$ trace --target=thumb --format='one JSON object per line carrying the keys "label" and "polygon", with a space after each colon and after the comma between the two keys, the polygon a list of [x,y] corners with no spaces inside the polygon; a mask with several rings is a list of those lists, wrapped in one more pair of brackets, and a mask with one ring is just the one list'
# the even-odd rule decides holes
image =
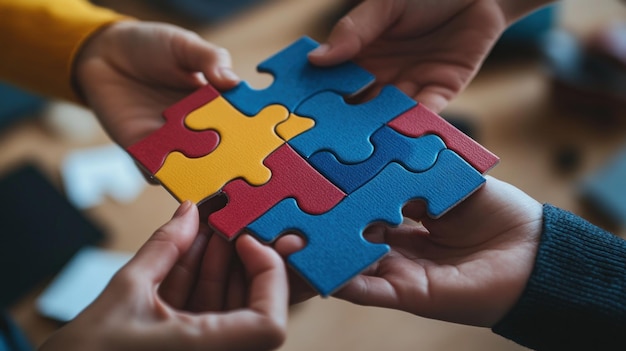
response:
{"label": "thumb", "polygon": [[235,86],[241,79],[236,75],[232,69],[232,60],[228,50],[205,40],[194,33],[184,33],[188,35],[179,36],[180,42],[179,59],[181,63],[187,70],[197,72],[202,72],[209,82],[219,90],[226,90]]}
{"label": "thumb", "polygon": [[316,65],[325,66],[334,65],[349,60],[353,58],[394,24],[402,13],[402,6],[397,6],[402,1],[390,1],[366,0],[352,10],[337,22],[330,34],[328,40],[317,48],[309,53],[310,62]]}
{"label": "thumb", "polygon": [[197,207],[191,201],[187,200],[181,204],[173,215],[172,219],[159,228],[138,251],[124,269],[139,272],[135,276],[152,281],[155,284],[159,283],[164,279],[175,264],[188,250],[197,235],[199,228],[199,219]]}

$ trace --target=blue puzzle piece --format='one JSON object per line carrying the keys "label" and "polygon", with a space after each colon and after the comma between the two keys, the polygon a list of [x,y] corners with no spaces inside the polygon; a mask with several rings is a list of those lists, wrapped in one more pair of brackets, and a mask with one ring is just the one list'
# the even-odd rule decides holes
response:
{"label": "blue puzzle piece", "polygon": [[401,164],[407,169],[413,172],[424,172],[434,164],[438,155],[446,146],[442,139],[435,135],[427,135],[417,138],[408,137],[387,126],[383,126],[373,134],[371,139],[374,146],[372,156],[362,163],[354,164],[346,164],[339,162],[332,153],[325,151],[315,153],[309,159],[310,164],[333,183],[347,194],[351,193],[367,182],[383,169],[389,162],[397,162]]}
{"label": "blue puzzle piece", "polygon": [[306,132],[298,135],[287,142],[306,159],[318,151],[329,151],[336,155],[337,159],[344,163],[357,163],[365,161],[373,152],[373,147],[370,138],[373,133],[392,119],[416,105],[416,102],[393,86],[389,85],[384,87],[377,97],[364,103],[355,105],[347,104],[341,96],[332,92],[323,92],[306,100],[296,109],[295,114],[315,120],[315,126]]}
{"label": "blue puzzle piece", "polygon": [[246,82],[242,82],[234,88],[221,94],[222,96],[243,113],[249,116],[255,116],[265,107],[269,105],[278,104],[285,106],[289,111],[293,111],[303,101],[313,95],[323,91],[333,91],[341,95],[353,95],[371,84],[375,79],[374,75],[352,62],[348,62],[330,67],[317,67],[309,63],[307,55],[310,51],[318,47],[318,43],[308,37],[303,37],[291,45],[264,61],[257,66],[257,71],[273,74],[274,82],[267,88],[260,90],[253,89]]}
{"label": "blue puzzle piece", "polygon": [[429,215],[437,218],[479,188],[485,181],[484,177],[453,151],[446,149],[441,151],[435,164],[426,172],[414,173],[407,170],[397,163],[388,164],[378,175],[351,194],[329,211],[319,215],[310,215],[300,210],[294,199],[284,199],[248,226],[249,230],[262,240],[270,242],[287,231],[298,231],[309,240],[304,249],[289,256],[288,261],[322,296],[328,296],[381,257],[389,250],[388,245],[368,243],[362,236],[364,230],[369,224],[381,221],[393,225],[399,225],[402,220],[401,208],[409,200],[421,198],[426,200]]}

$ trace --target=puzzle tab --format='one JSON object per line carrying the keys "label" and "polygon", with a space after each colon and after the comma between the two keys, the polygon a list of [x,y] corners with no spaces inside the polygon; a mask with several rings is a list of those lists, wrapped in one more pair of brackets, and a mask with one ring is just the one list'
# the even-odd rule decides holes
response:
{"label": "puzzle tab", "polygon": [[185,127],[184,120],[189,113],[218,97],[220,93],[210,85],[206,85],[167,109],[162,113],[166,123],[159,129],[140,141],[127,148],[128,153],[134,157],[146,170],[153,174],[161,168],[168,154],[173,151],[178,151],[191,158],[204,156],[213,151],[219,142],[219,134],[215,131],[210,130],[204,131],[193,131]]}
{"label": "puzzle tab", "polygon": [[268,88],[261,90],[256,90],[250,87],[246,82],[242,82],[234,88],[221,94],[243,113],[250,116],[255,115],[263,108],[268,105],[276,104],[283,105],[292,112],[303,101],[316,94],[325,91],[332,91],[341,95],[354,95],[374,82],[375,78],[372,74],[355,64],[350,62],[327,68],[316,67],[310,64],[307,57],[308,53],[320,45],[309,37],[302,37],[281,51],[257,65],[257,71],[271,74],[274,78],[273,82]]}
{"label": "puzzle tab", "polygon": [[388,245],[366,242],[362,233],[371,223],[382,222],[395,227],[402,222],[402,208],[408,201],[421,200],[425,202],[428,215],[433,218],[441,216],[481,187],[485,181],[483,174],[498,163],[496,156],[425,107],[392,86],[386,86],[374,99],[358,104],[347,104],[344,98],[365,89],[375,77],[352,61],[333,67],[315,67],[308,62],[307,54],[319,45],[311,39],[303,37],[260,64],[256,69],[273,75],[275,81],[266,89],[254,90],[245,81],[232,89],[221,93],[207,85],[166,110],[164,126],[128,149],[129,153],[179,201],[189,199],[198,204],[221,194],[227,198],[226,206],[209,215],[208,224],[229,240],[246,230],[268,244],[287,232],[296,232],[306,238],[306,248],[287,257],[289,264],[323,296],[329,296],[387,253]]}

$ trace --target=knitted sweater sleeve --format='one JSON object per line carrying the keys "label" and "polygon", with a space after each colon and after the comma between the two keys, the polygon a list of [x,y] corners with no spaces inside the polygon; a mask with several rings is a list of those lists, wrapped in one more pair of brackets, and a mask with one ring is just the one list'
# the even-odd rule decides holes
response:
{"label": "knitted sweater sleeve", "polygon": [[77,101],[71,78],[73,61],[81,46],[92,34],[104,26],[126,17],[111,10],[93,5],[83,0],[0,0],[0,79],[39,94],[69,100]]}
{"label": "knitted sweater sleeve", "polygon": [[626,349],[626,241],[589,223],[573,214],[549,205],[544,205],[544,218],[543,231],[533,272],[520,299],[508,314],[492,328],[494,332],[527,347],[537,350],[601,350]]}

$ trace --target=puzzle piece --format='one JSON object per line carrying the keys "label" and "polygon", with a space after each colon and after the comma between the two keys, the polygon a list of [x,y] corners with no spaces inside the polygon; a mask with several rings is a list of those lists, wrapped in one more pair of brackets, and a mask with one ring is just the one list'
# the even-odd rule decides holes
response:
{"label": "puzzle piece", "polygon": [[289,111],[294,111],[298,104],[316,93],[329,90],[341,95],[353,95],[371,84],[376,79],[373,75],[354,63],[348,62],[331,67],[317,67],[309,63],[307,54],[320,45],[309,37],[303,37],[278,53],[267,59],[257,66],[257,71],[273,74],[274,82],[268,87],[262,90],[253,89],[246,82],[242,82],[234,88],[223,93],[222,96],[243,113],[250,116],[255,115],[266,106],[275,104],[284,105]]}
{"label": "puzzle piece", "polygon": [[374,146],[374,152],[366,161],[356,164],[346,164],[339,162],[332,153],[325,151],[318,152],[309,157],[309,162],[332,182],[348,194],[352,192],[375,176],[390,162],[398,162],[410,171],[417,172],[424,172],[434,164],[440,151],[447,147],[438,136],[429,135],[418,138],[406,137],[385,125],[373,134],[371,139]]}
{"label": "puzzle piece", "polygon": [[263,165],[263,159],[285,142],[275,132],[276,125],[289,117],[289,113],[284,107],[277,105],[270,106],[264,109],[255,117],[249,117],[242,114],[221,97],[214,100],[189,114],[185,122],[191,129],[198,130],[209,129],[217,131],[220,135],[220,144],[212,153],[199,158],[188,158],[177,152],[172,152],[166,159],[164,164],[154,176],[180,201],[188,199],[198,203],[216,193],[228,182],[237,178],[243,178],[252,185],[261,185],[270,180],[271,171]]}
{"label": "puzzle piece", "polygon": [[356,105],[347,104],[341,95],[331,92],[322,92],[304,101],[295,111],[297,115],[311,118],[315,120],[315,127],[308,131],[293,138],[289,142],[293,148],[306,158],[310,157],[313,153],[323,150],[331,151],[343,163],[357,163],[362,162],[371,156],[373,148],[370,138],[375,131],[395,117],[415,106],[416,102],[393,86],[385,86],[377,97],[364,103]]}
{"label": "puzzle piece", "polygon": [[305,212],[313,214],[320,214],[329,210],[343,199],[345,195],[341,190],[325,178],[310,165],[288,145],[284,144],[267,157],[263,163],[272,171],[272,176],[268,183],[261,186],[251,186],[244,181],[239,179],[229,182],[222,190],[228,197],[227,206],[209,215],[209,223],[216,229],[227,237],[232,238],[250,223],[283,199],[291,197],[296,199],[300,208]]}
{"label": "puzzle piece", "polygon": [[288,119],[284,122],[278,124],[276,128],[276,132],[283,140],[287,141],[299,134],[314,127],[315,123],[313,119],[298,116],[298,115],[291,113]]}
{"label": "puzzle piece", "polygon": [[413,199],[425,199],[428,215],[437,218],[478,189],[486,181],[481,175],[497,163],[497,158],[444,120],[392,86],[386,86],[376,98],[360,104],[347,104],[343,96],[355,93],[373,81],[373,76],[352,62],[335,67],[316,67],[309,64],[307,54],[318,44],[305,37],[258,65],[258,71],[274,74],[274,83],[264,90],[253,90],[244,82],[221,96],[209,85],[168,109],[164,127],[129,149],[179,201],[189,199],[197,203],[221,193],[229,197],[226,206],[209,217],[210,224],[230,239],[243,230],[248,230],[264,241],[272,241],[287,231],[298,231],[308,240],[305,248],[289,257],[289,263],[323,295],[327,296],[389,251],[386,245],[369,243],[362,236],[363,230],[375,221],[397,226],[402,219],[401,210],[405,203]]}
{"label": "puzzle piece", "polygon": [[427,134],[435,134],[441,137],[444,141],[448,148],[453,150],[461,156],[476,169],[483,174],[493,167],[499,162],[499,158],[481,145],[466,135],[449,123],[444,119],[430,110],[422,104],[419,104],[392,120],[388,125],[399,132],[411,137],[418,137]]}
{"label": "puzzle piece", "polygon": [[306,237],[307,245],[304,249],[289,256],[288,261],[322,296],[328,296],[385,254],[390,249],[385,245],[368,243],[362,236],[364,230],[369,224],[381,221],[393,225],[399,225],[402,220],[401,209],[406,202],[415,199],[426,199],[428,215],[437,218],[480,187],[485,181],[484,177],[452,151],[447,149],[440,152],[436,162],[428,171],[418,173],[410,172],[397,163],[390,163],[378,175],[351,194],[329,211],[319,215],[307,214],[301,210],[293,199],[283,200],[249,225],[248,229],[263,241],[270,242],[288,231],[297,231]]}
{"label": "puzzle piece", "polygon": [[138,142],[127,148],[128,152],[147,170],[152,174],[156,173],[163,164],[168,154],[173,151],[178,151],[191,158],[203,156],[213,151],[219,143],[219,134],[212,130],[198,132],[187,129],[184,124],[184,119],[190,112],[211,101],[218,97],[219,93],[212,86],[207,84],[190,95],[184,98],[164,111],[163,115],[166,121],[162,127]]}

